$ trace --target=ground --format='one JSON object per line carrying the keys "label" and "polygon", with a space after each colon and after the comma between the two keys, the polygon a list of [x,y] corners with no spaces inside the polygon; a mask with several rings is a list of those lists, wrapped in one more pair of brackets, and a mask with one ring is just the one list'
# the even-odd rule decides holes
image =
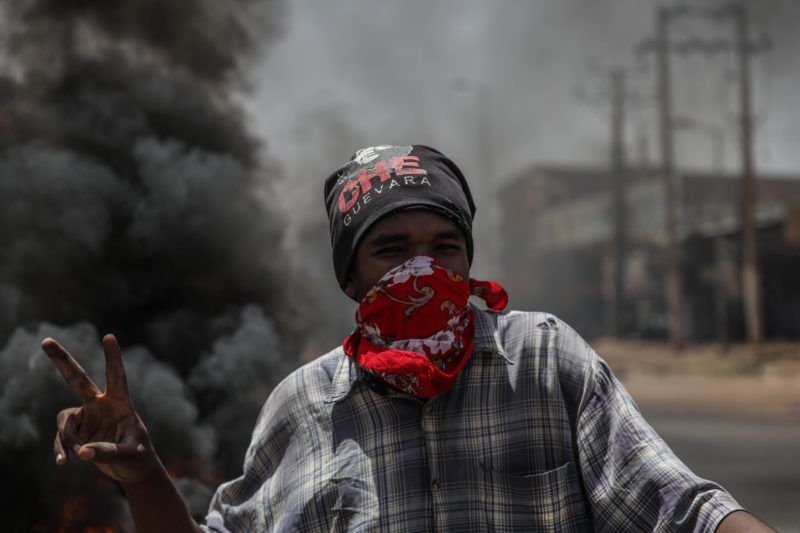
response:
{"label": "ground", "polygon": [[694,346],[677,353],[662,344],[601,340],[592,344],[627,387],[647,419],[684,462],[700,475],[723,485],[747,508],[781,532],[800,532],[800,344],[770,343],[755,350],[745,345],[733,345],[725,354],[716,345]]}

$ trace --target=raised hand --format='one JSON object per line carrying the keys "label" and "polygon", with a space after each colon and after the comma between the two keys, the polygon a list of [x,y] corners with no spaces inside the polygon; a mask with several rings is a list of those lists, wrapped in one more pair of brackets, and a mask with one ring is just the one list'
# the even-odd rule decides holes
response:
{"label": "raised hand", "polygon": [[65,464],[71,450],[80,459],[93,462],[105,475],[124,483],[135,483],[144,479],[161,465],[153,449],[146,429],[130,401],[124,367],[118,342],[114,336],[109,334],[102,339],[106,363],[106,389],[101,391],[74,358],[54,339],[48,338],[42,342],[42,348],[56,366],[72,391],[76,394],[82,405],[61,411],[57,418],[58,429],[54,444],[54,451],[57,464]]}

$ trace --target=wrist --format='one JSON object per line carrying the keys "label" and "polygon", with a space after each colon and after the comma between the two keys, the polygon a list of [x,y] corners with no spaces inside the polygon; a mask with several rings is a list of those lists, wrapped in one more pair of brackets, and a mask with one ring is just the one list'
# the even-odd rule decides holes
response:
{"label": "wrist", "polygon": [[162,484],[166,482],[171,484],[171,481],[165,468],[158,457],[154,455],[137,473],[137,475],[119,480],[123,488],[127,494],[143,490],[150,490],[155,486]]}
{"label": "wrist", "polygon": [[180,494],[159,459],[155,456],[155,460],[150,469],[141,475],[121,482],[130,507],[136,530],[142,532],[179,532],[196,533],[200,531],[197,525],[191,516]]}

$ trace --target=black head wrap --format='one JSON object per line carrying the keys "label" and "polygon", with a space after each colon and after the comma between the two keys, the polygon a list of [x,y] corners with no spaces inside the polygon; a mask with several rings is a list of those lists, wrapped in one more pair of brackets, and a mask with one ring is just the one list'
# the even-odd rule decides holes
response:
{"label": "black head wrap", "polygon": [[424,146],[389,146],[385,145],[362,149],[326,179],[324,193],[329,220],[335,273],[340,285],[344,290],[360,239],[375,222],[382,217],[401,210],[417,208],[428,209],[452,219],[464,233],[470,264],[473,256],[472,222],[476,208],[463,174],[453,162],[437,150]]}

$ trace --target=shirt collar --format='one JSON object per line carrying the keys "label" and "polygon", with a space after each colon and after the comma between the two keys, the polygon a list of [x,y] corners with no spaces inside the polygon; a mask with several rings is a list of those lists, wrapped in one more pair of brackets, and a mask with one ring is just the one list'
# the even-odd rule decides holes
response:
{"label": "shirt collar", "polygon": [[495,353],[502,356],[508,361],[501,340],[499,323],[503,315],[497,312],[483,310],[471,303],[470,304],[475,321],[475,328],[474,351],[487,351]]}
{"label": "shirt collar", "polygon": [[340,400],[348,395],[353,385],[359,377],[360,372],[355,363],[355,359],[344,354],[344,350],[341,346],[335,350],[340,359],[334,373],[331,385],[325,400],[326,403],[333,403]]}
{"label": "shirt collar", "polygon": [[[514,364],[507,357],[500,338],[500,330],[498,323],[502,316],[500,313],[483,310],[470,303],[474,318],[475,327],[474,352],[491,352],[503,357],[507,363]],[[354,358],[346,356],[341,345],[336,351],[339,356],[339,361],[333,376],[331,385],[325,399],[325,403],[334,403],[346,397],[350,392],[355,382],[363,375],[363,371],[356,366]]]}

